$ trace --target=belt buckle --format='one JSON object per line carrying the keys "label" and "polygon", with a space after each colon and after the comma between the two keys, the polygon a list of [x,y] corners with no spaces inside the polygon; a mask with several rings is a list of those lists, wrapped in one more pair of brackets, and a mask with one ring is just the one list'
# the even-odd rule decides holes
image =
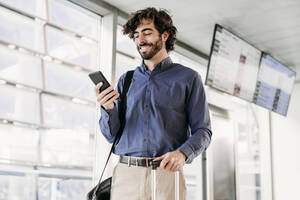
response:
{"label": "belt buckle", "polygon": [[149,167],[148,162],[148,158],[145,159],[146,163],[146,167]]}

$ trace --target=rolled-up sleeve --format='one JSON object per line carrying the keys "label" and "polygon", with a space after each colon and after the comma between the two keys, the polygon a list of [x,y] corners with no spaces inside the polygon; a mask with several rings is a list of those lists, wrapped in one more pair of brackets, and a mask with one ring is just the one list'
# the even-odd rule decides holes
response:
{"label": "rolled-up sleeve", "polygon": [[[114,107],[112,110],[106,110],[101,106],[100,110],[101,114],[99,122],[100,128],[100,129],[102,133],[109,143],[112,143],[120,127],[119,113],[118,110],[120,102],[120,98],[118,98],[118,99],[114,101],[115,106]],[[116,88],[119,93],[121,94],[123,89],[123,85],[125,73],[120,78],[118,82],[117,88]]]}
{"label": "rolled-up sleeve", "polygon": [[179,147],[179,150],[187,156],[186,163],[191,163],[195,157],[202,153],[202,152],[206,150],[210,143],[212,134],[211,127],[210,117],[204,89],[201,79],[201,77],[197,74],[191,83],[187,100],[186,105],[187,103],[186,110],[191,134],[188,140],[184,144]]}

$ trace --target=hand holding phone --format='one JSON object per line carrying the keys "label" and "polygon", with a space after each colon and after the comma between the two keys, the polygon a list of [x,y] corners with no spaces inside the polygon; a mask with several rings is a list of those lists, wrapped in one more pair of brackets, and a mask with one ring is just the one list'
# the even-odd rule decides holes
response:
{"label": "hand holding phone", "polygon": [[[98,71],[89,74],[90,79],[93,81],[96,86],[95,88],[97,97],[97,100],[100,104],[102,106],[106,109],[104,110],[110,110],[114,108],[114,102],[120,95],[117,91],[112,88],[107,80],[104,76],[100,71]],[[100,83],[101,81],[102,85]]]}
{"label": "hand holding phone", "polygon": [[101,81],[103,84],[100,89],[100,93],[101,92],[108,88],[110,85],[106,78],[104,76],[101,71],[97,71],[97,72],[90,73],[89,75],[90,79],[94,82],[95,85],[99,84]]}

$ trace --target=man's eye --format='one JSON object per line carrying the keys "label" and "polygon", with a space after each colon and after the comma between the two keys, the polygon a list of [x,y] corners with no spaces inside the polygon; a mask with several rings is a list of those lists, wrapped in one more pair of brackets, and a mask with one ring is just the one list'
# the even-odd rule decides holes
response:
{"label": "man's eye", "polygon": [[138,35],[134,35],[134,39],[138,38],[139,36]]}

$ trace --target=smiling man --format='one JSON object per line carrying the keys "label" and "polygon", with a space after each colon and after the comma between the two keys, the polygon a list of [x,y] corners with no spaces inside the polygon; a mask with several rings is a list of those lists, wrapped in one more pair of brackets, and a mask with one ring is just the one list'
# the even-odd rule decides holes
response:
{"label": "smiling man", "polygon": [[[174,200],[174,172],[179,170],[180,200],[185,200],[186,188],[182,168],[185,163],[191,163],[193,159],[204,151],[209,145],[211,138],[210,118],[204,90],[201,79],[198,73],[187,67],[172,62],[167,52],[173,50],[176,37],[176,29],[173,25],[172,19],[166,11],[153,8],[148,8],[135,12],[124,26],[123,33],[129,35],[134,41],[143,61],[134,71],[133,79],[127,94],[127,107],[125,125],[122,135],[114,150],[115,154],[120,155],[120,161],[114,170],[111,195],[111,200],[123,199],[128,200],[151,200],[151,160],[161,161],[157,174],[157,200]],[[95,89],[101,108],[100,128],[108,141],[112,142],[120,126],[118,111],[120,101],[118,97],[123,90],[124,79],[126,74],[123,74],[119,80],[116,91],[111,86],[99,94],[99,90],[102,85],[98,84]]]}

